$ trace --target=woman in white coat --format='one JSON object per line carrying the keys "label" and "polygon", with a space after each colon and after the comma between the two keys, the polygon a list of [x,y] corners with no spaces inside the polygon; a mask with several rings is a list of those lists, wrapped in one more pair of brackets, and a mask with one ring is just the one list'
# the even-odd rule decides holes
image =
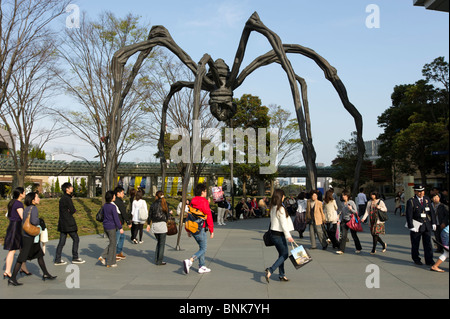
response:
{"label": "woman in white coat", "polygon": [[380,198],[378,191],[371,191],[370,196],[371,200],[368,202],[364,216],[362,218],[363,223],[369,215],[370,227],[371,232],[373,239],[373,246],[371,254],[376,254],[376,246],[379,242],[383,248],[382,252],[386,251],[387,244],[383,242],[379,235],[385,235],[385,223],[379,220],[378,211],[379,210],[387,213],[387,208],[384,202]]}
{"label": "woman in white coat", "polygon": [[270,229],[273,241],[278,252],[279,256],[273,265],[265,270],[265,277],[268,283],[270,277],[277,268],[279,269],[279,277],[280,281],[289,281],[285,275],[284,262],[289,256],[289,252],[287,242],[295,242],[289,232],[295,230],[291,219],[282,204],[285,198],[285,194],[283,190],[279,189],[276,189],[272,196],[270,204],[270,214],[271,224]]}
{"label": "woman in white coat", "polygon": [[[148,217],[148,209],[146,201],[143,199],[144,193],[142,190],[138,190],[132,204],[132,212],[131,210],[132,218],[132,222],[133,224],[131,238],[132,243],[136,244],[139,243],[143,243],[142,239],[143,233],[143,227]],[[142,212],[146,212],[147,213],[143,215]],[[138,233],[139,235],[139,242],[138,239]],[[140,213],[141,210],[141,215]]]}

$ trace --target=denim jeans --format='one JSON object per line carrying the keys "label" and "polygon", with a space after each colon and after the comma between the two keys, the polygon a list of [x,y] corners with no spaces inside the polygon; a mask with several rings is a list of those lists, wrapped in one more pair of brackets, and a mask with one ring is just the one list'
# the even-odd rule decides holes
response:
{"label": "denim jeans", "polygon": [[194,235],[193,236],[198,244],[199,246],[199,251],[192,256],[194,259],[198,259],[199,261],[199,268],[200,268],[205,265],[205,256],[207,248],[207,236],[205,230],[205,228],[202,228],[200,232],[198,234]]}
{"label": "denim jeans", "polygon": [[57,262],[61,261],[61,257],[63,248],[66,242],[66,239],[68,235],[72,238],[73,242],[72,249],[72,258],[74,259],[78,259],[78,258],[79,236],[78,236],[77,232],[73,232],[65,233],[61,232],[59,242],[56,250],[55,257],[55,262]]}
{"label": "denim jeans", "polygon": [[281,277],[285,276],[284,263],[285,260],[288,259],[289,255],[287,243],[286,239],[284,235],[280,236],[272,236],[275,246],[279,254],[278,258],[273,265],[269,269],[272,275],[277,268],[279,269],[279,276]]}
{"label": "denim jeans", "polygon": [[125,237],[125,233],[121,234],[120,235],[120,230],[119,228],[116,232],[117,244],[116,254],[120,254],[122,252],[124,244]]}
{"label": "denim jeans", "polygon": [[156,233],[155,236],[157,240],[157,244],[155,252],[155,264],[160,265],[163,263],[164,254],[166,239],[167,234],[165,233]]}

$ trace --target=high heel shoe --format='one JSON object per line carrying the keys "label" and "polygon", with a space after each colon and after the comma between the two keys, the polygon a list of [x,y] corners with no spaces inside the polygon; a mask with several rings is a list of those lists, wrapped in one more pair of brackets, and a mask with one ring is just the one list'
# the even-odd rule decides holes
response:
{"label": "high heel shoe", "polygon": [[47,275],[43,275],[42,278],[43,281],[48,280],[53,280],[57,278],[57,276],[53,276],[49,274]]}
{"label": "high heel shoe", "polygon": [[17,280],[12,280],[14,279],[10,278],[8,280],[8,287],[9,285],[16,286],[20,286],[24,284],[17,282]]}
{"label": "high heel shoe", "polygon": [[21,269],[20,272],[21,276],[22,275],[28,276],[33,275],[29,272],[27,272]]}
{"label": "high heel shoe", "polygon": [[11,275],[9,275],[5,272],[3,275],[3,279],[6,279],[6,276],[9,280],[11,277]]}
{"label": "high heel shoe", "polygon": [[265,271],[265,276],[267,283],[269,283],[269,279],[271,275],[269,268],[268,267]]}

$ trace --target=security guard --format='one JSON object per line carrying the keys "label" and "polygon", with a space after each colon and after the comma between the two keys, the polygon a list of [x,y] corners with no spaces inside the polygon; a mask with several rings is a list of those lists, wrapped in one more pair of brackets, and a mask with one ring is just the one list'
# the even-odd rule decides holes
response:
{"label": "security guard", "polygon": [[433,256],[433,251],[431,239],[432,231],[436,231],[436,219],[434,210],[430,199],[424,195],[425,189],[422,185],[415,185],[414,188],[415,196],[409,199],[406,206],[406,216],[407,226],[410,231],[411,246],[411,252],[412,258],[415,264],[419,265],[423,264],[419,256],[419,249],[420,239],[422,238],[426,265],[434,265]]}

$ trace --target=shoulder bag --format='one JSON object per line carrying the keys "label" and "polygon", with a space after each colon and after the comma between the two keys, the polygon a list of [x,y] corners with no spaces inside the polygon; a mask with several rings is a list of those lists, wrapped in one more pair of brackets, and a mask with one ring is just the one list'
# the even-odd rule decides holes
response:
{"label": "shoulder bag", "polygon": [[[377,209],[377,211],[378,219],[382,222],[384,222],[388,220],[388,217],[387,212],[382,211],[379,209]],[[377,205],[381,202],[379,201],[378,201]]]}
{"label": "shoulder bag", "polygon": [[263,236],[263,240],[266,247],[274,246],[274,242],[273,241],[271,232],[270,228],[270,224],[269,227],[268,231],[265,232]]}
{"label": "shoulder bag", "polygon": [[30,220],[31,214],[31,207],[28,211],[28,215],[23,224],[23,228],[24,232],[30,236],[34,237],[40,234],[40,228],[32,224],[31,224]]}

